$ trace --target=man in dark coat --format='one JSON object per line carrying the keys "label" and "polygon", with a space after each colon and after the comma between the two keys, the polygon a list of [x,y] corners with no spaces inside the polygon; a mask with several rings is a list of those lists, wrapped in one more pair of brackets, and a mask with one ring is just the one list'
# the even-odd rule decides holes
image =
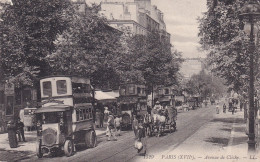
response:
{"label": "man in dark coat", "polygon": [[24,124],[25,123],[21,122],[20,118],[18,118],[17,123],[16,127],[17,125],[17,131],[19,142],[21,141],[21,135],[23,140],[25,143],[26,141],[25,142],[24,132]]}

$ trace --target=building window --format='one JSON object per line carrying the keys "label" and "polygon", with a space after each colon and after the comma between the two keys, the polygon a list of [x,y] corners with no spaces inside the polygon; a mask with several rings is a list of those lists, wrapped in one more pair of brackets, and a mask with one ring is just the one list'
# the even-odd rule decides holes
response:
{"label": "building window", "polygon": [[23,90],[22,93],[23,103],[30,102],[32,98],[31,94],[31,90]]}
{"label": "building window", "polygon": [[21,90],[19,89],[17,89],[15,95],[15,101],[17,105],[21,105]]}
{"label": "building window", "polygon": [[165,94],[169,94],[169,89],[165,89]]}
{"label": "building window", "polygon": [[145,94],[145,88],[142,88],[142,94]]}
{"label": "building window", "polygon": [[5,112],[7,116],[9,115],[13,115],[14,113],[14,97],[12,96],[7,96],[6,111]]}
{"label": "building window", "polygon": [[4,91],[0,91],[0,104],[4,104]]}
{"label": "building window", "polygon": [[137,87],[137,94],[141,94],[141,88],[139,87]]}

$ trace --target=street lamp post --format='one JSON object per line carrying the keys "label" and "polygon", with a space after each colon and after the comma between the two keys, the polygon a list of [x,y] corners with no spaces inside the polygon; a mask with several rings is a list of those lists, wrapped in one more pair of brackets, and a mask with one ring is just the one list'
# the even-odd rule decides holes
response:
{"label": "street lamp post", "polygon": [[260,6],[257,2],[253,0],[249,0],[243,7],[240,15],[243,20],[245,20],[245,24],[244,29],[246,33],[250,36],[250,45],[249,49],[250,55],[250,74],[249,93],[249,124],[248,143],[248,151],[251,152],[255,152],[256,148],[255,131],[255,114],[254,95],[254,55],[255,49],[254,36],[256,31],[255,24],[260,18]]}

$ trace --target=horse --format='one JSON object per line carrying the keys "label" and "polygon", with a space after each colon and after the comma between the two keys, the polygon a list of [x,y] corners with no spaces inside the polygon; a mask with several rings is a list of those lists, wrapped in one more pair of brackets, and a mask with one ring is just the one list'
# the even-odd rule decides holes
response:
{"label": "horse", "polygon": [[153,115],[154,127],[156,128],[158,133],[157,136],[159,137],[162,133],[163,132],[166,120],[166,117],[164,115],[154,114]]}

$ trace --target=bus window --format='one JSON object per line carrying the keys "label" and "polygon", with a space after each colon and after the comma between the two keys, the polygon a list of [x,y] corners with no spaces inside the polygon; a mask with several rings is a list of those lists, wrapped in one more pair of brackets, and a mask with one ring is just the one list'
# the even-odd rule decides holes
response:
{"label": "bus window", "polygon": [[126,95],[126,87],[122,86],[120,88],[120,93],[119,91],[120,95]]}
{"label": "bus window", "polygon": [[84,119],[87,119],[87,110],[85,109],[83,109],[83,115]]}
{"label": "bus window", "polygon": [[86,109],[86,119],[89,119],[90,117],[89,113],[89,109]]}
{"label": "bus window", "polygon": [[43,82],[43,95],[46,96],[52,96],[52,89],[51,82],[50,81],[47,81]]}
{"label": "bus window", "polygon": [[76,121],[79,121],[79,117],[80,113],[79,111],[81,110],[76,110]]}
{"label": "bus window", "polygon": [[130,95],[131,94],[135,94],[135,86],[133,85],[129,85],[128,90]]}
{"label": "bus window", "polygon": [[65,94],[67,93],[67,89],[66,80],[58,80],[56,83],[57,89],[57,93],[58,95]]}
{"label": "bus window", "polygon": [[56,112],[47,112],[49,113],[44,113],[43,116],[43,120],[44,124],[53,123],[58,123],[59,121],[59,114]]}
{"label": "bus window", "polygon": [[84,120],[83,113],[83,109],[81,109],[79,110],[80,114],[80,121],[83,120]]}
{"label": "bus window", "polygon": [[73,93],[90,93],[91,92],[91,88],[89,84],[76,83],[72,83]]}
{"label": "bus window", "polygon": [[92,108],[89,108],[89,118],[92,119],[93,117]]}

